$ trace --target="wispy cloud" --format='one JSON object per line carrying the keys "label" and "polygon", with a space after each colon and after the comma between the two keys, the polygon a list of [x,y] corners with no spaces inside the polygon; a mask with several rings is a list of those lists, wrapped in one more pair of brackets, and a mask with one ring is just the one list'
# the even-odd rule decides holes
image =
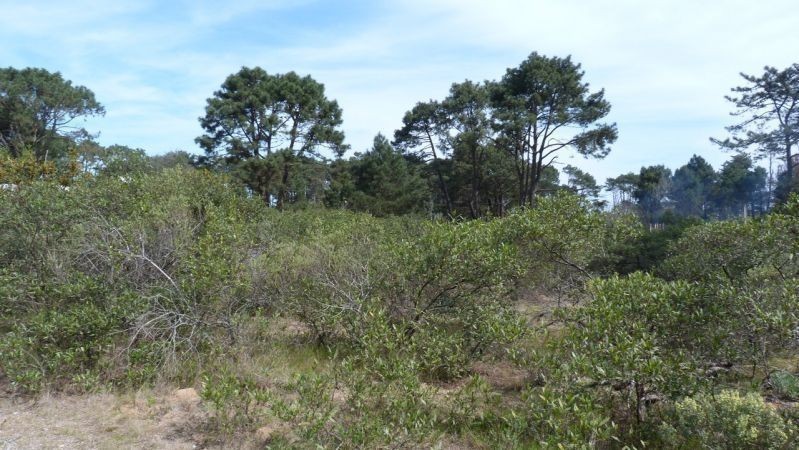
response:
{"label": "wispy cloud", "polygon": [[197,122],[206,100],[228,75],[243,66],[261,66],[272,73],[293,70],[309,74],[326,85],[329,96],[337,99],[344,109],[345,130],[354,150],[364,150],[378,131],[391,136],[406,110],[417,101],[443,97],[452,81],[495,79],[535,50],[548,55],[571,56],[582,65],[593,88],[605,88],[621,133],[613,153],[603,162],[570,161],[590,170],[600,179],[638,168],[645,163],[683,164],[693,152],[703,154],[716,164],[727,158],[707,141],[709,135],[722,135],[729,107],[722,97],[740,81],[738,72],[758,72],[766,64],[782,67],[794,62],[799,44],[799,9],[792,0],[698,2],[686,0],[643,2],[633,0],[557,1],[404,0],[382,3],[260,0],[159,2],[151,1],[105,2],[95,0],[14,2],[0,0],[0,60],[3,65],[46,67],[94,90],[109,114],[88,124],[103,132],[100,142],[127,144],[157,152],[180,148],[195,151],[194,137],[202,133]]}

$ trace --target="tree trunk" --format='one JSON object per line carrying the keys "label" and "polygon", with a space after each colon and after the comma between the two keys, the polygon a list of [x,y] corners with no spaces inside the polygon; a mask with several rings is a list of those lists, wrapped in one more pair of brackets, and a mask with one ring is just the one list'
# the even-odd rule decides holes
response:
{"label": "tree trunk", "polygon": [[284,160],[283,168],[283,172],[281,185],[279,190],[277,206],[279,210],[283,209],[285,204],[287,193],[287,186],[289,178],[289,162]]}
{"label": "tree trunk", "polygon": [[435,169],[439,182],[442,193],[444,195],[446,212],[448,218],[452,218],[452,205],[448,190],[439,166],[438,164],[439,158],[438,160],[437,154],[430,131],[426,131],[426,132],[433,157],[434,163],[436,167]]}

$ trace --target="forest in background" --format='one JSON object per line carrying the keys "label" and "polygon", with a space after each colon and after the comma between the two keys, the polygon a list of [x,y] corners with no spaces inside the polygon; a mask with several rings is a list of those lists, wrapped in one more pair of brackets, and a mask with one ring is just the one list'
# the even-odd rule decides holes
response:
{"label": "forest in background", "polygon": [[[674,171],[656,164],[606,181],[613,201],[604,202],[595,178],[571,165],[558,170],[558,158],[570,152],[604,158],[617,136],[616,125],[601,122],[611,108],[602,90],[591,92],[578,63],[534,54],[498,81],[455,83],[445,100],[421,102],[406,114],[392,141],[378,134],[371,150],[346,159],[340,109],[313,78],[242,68],[209,98],[198,143],[206,152],[201,158],[180,151],[158,156],[122,146],[101,147],[77,123],[84,116],[105,113],[91,91],[42,69],[0,70],[0,380],[9,396],[133,390],[159,383],[197,387],[207,411],[201,445],[291,448],[794,448],[799,438],[799,212],[793,152],[799,136],[799,65],[750,77],[729,97],[741,119],[717,145],[737,152],[718,170],[697,155]],[[771,172],[753,160],[772,157]],[[269,425],[268,437],[255,432]]]}

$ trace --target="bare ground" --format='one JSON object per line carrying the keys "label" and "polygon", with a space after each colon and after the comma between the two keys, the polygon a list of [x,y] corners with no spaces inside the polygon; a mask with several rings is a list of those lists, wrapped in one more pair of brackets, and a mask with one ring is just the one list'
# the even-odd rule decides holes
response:
{"label": "bare ground", "polygon": [[0,397],[0,450],[21,449],[187,449],[200,448],[201,438],[197,431],[206,420],[196,393],[193,389],[173,392],[142,391],[121,396],[109,394],[92,394],[77,396],[45,395],[35,400],[22,401]]}

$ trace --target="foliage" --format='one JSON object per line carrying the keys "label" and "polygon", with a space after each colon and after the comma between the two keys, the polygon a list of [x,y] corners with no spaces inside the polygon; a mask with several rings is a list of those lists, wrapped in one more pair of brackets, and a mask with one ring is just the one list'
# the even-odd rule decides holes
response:
{"label": "foliage", "polygon": [[642,214],[643,218],[646,223],[653,223],[657,222],[662,211],[664,198],[668,195],[671,174],[671,170],[662,165],[642,167],[639,174],[636,187],[633,193],[634,198],[638,201]]}
{"label": "foliage", "polygon": [[625,420],[633,419],[640,424],[646,419],[647,399],[660,397],[673,398],[692,393],[698,382],[696,370],[697,356],[693,354],[712,350],[706,347],[717,339],[706,330],[710,317],[704,315],[707,296],[697,287],[684,283],[666,283],[644,274],[637,273],[625,278],[613,278],[592,282],[593,301],[580,308],[561,311],[561,317],[568,325],[563,340],[558,343],[565,358],[557,372],[579,385],[599,387],[607,396],[619,391],[628,414]]}
{"label": "foliage", "polygon": [[[266,444],[274,447],[413,448],[450,444],[477,447],[609,447],[659,445],[667,430],[683,430],[678,405],[719,389],[749,385],[786,401],[792,398],[796,331],[799,326],[797,203],[793,200],[763,218],[706,224],[665,214],[666,230],[647,232],[633,213],[599,211],[589,200],[561,188],[537,198],[535,206],[475,220],[428,220],[415,215],[382,217],[340,209],[300,208],[276,212],[229,175],[183,167],[156,169],[148,156],[144,170],[135,169],[136,150],[118,149],[127,169],[104,173],[107,166],[71,177],[66,190],[56,175],[73,167],[21,158],[5,160],[32,169],[13,189],[0,190],[0,373],[18,393],[48,390],[90,390],[106,386],[135,387],[158,380],[189,385],[199,382],[209,417],[205,433],[226,443],[270,430]],[[637,251],[651,258],[650,273],[617,274]],[[416,167],[381,141],[384,161],[370,161],[383,174],[382,162]]]}
{"label": "foliage", "polygon": [[[552,165],[554,160],[563,150],[569,148],[586,157],[603,158],[610,150],[609,146],[618,138],[615,124],[598,123],[610,112],[610,103],[605,100],[603,91],[589,92],[588,84],[581,81],[584,75],[580,65],[572,62],[571,58],[547,57],[534,52],[517,67],[508,69],[501,81],[495,85],[493,95],[497,110],[496,117],[499,121],[501,145],[514,157],[519,177],[519,205],[531,204],[541,178],[543,168]],[[572,127],[578,130],[576,134],[564,136],[557,134],[565,127]]]}
{"label": "foliage", "polygon": [[598,211],[586,200],[566,192],[560,192],[555,195],[539,199],[536,208],[521,210],[509,216],[505,222],[509,239],[519,243],[519,255],[526,266],[525,283],[544,290],[556,296],[560,305],[561,299],[569,299],[571,304],[582,300],[583,287],[586,281],[596,276],[607,272],[613,258],[612,250],[627,238],[640,235],[640,227],[631,216],[621,215],[610,217]]}
{"label": "foliage", "polygon": [[236,376],[228,371],[223,370],[219,373],[205,374],[202,378],[202,388],[199,395],[211,408],[213,412],[213,420],[212,424],[216,432],[225,435],[232,435],[237,431],[251,429],[256,426],[259,420],[263,420],[264,415],[261,409],[272,397],[269,391],[258,386],[254,381]]}
{"label": "foliage", "polygon": [[713,186],[716,181],[716,174],[712,166],[701,156],[693,155],[689,162],[675,171],[671,182],[672,188],[669,196],[675,202],[675,212],[685,216],[708,218],[710,197]]}
{"label": "foliage", "polygon": [[36,158],[45,161],[66,155],[71,144],[90,136],[85,129],[74,126],[74,122],[81,117],[103,115],[106,110],[96,100],[93,92],[84,86],[73,86],[72,81],[64,80],[59,72],[51,73],[44,69],[28,68],[19,70],[10,67],[0,70],[0,145],[8,149],[12,157],[18,157],[27,150],[32,150]]}
{"label": "foliage", "polygon": [[341,160],[333,163],[333,187],[325,194],[326,205],[368,212],[376,216],[396,215],[425,212],[430,201],[430,193],[427,184],[416,166],[407,161],[401,153],[397,152],[382,135],[377,135],[371,150],[347,161]]}
{"label": "foliage", "polygon": [[794,176],[795,166],[793,149],[799,144],[799,132],[796,126],[799,121],[799,64],[794,64],[782,70],[767,65],[761,76],[741,74],[747,85],[731,89],[738,96],[729,96],[725,97],[737,108],[731,115],[744,117],[741,122],[726,128],[732,136],[723,140],[711,138],[711,140],[723,148],[740,151],[753,149],[760,155],[776,154],[785,161],[785,184],[790,187]]}
{"label": "foliage", "polygon": [[746,154],[737,154],[730,161],[726,162],[719,173],[719,180],[714,188],[713,195],[719,216],[726,217],[735,216],[738,210],[742,211],[741,215],[746,217],[746,210],[749,206],[751,216],[752,205],[756,205],[762,212],[764,208],[762,194],[766,184],[766,170],[761,167],[754,167],[751,159]]}
{"label": "foliage", "polygon": [[633,233],[626,235],[615,241],[615,245],[610,250],[611,255],[604,263],[610,266],[613,271],[620,274],[627,274],[637,271],[653,271],[670,256],[670,250],[672,246],[689,228],[702,224],[701,220],[697,218],[681,216],[668,211],[661,216],[662,229],[642,230],[637,226],[638,233]]}
{"label": "foliage", "polygon": [[[199,357],[220,332],[229,340],[235,340],[237,314],[243,309],[258,307],[260,300],[243,266],[243,244],[250,239],[243,217],[255,218],[249,202],[229,186],[229,180],[197,171],[175,170],[156,175],[141,175],[133,179],[101,178],[86,180],[65,190],[55,183],[40,180],[0,194],[1,210],[0,257],[13,280],[22,280],[24,286],[10,293],[3,308],[2,327],[10,331],[9,342],[18,348],[25,341],[24,353],[34,361],[50,361],[54,352],[68,354],[73,350],[50,348],[46,337],[35,330],[74,329],[72,322],[101,329],[93,334],[102,337],[100,346],[114,346],[120,360],[139,373],[153,372],[137,365],[136,360],[162,367],[167,363],[175,369],[186,359]],[[73,284],[86,306],[79,308],[53,294]],[[77,345],[92,353],[92,358],[108,353],[91,347],[95,344],[79,340],[71,330],[66,340],[58,345]],[[93,367],[95,359],[57,371],[39,370],[43,377],[68,376],[75,370]],[[79,316],[84,313],[105,322],[97,323]],[[141,347],[154,354],[142,359]],[[15,325],[36,324],[37,328],[19,328]],[[27,319],[18,322],[11,319],[20,314]],[[121,308],[127,312],[107,315]],[[124,304],[137,305],[131,311]]]}
{"label": "foliage", "polygon": [[768,382],[777,396],[790,400],[795,400],[799,399],[799,378],[798,376],[785,371],[776,371],[769,374]]}
{"label": "foliage", "polygon": [[104,147],[90,141],[81,143],[77,150],[81,166],[86,173],[104,176],[127,177],[137,174],[152,172],[151,158],[147,156],[143,149],[133,149],[125,146],[115,145]]}
{"label": "foliage", "polygon": [[685,448],[692,447],[714,449],[773,449],[790,448],[796,444],[798,430],[795,425],[784,420],[774,407],[764,402],[758,394],[752,393],[744,395],[732,390],[724,390],[715,395],[703,394],[681,400],[675,404],[672,420],[661,427],[662,441],[665,448]]}
{"label": "foliage", "polygon": [[604,204],[598,200],[600,189],[596,182],[595,178],[590,174],[568,164],[564,169],[564,173],[568,176],[567,187],[573,192],[586,197],[594,202],[597,206],[601,206]]}
{"label": "foliage", "polygon": [[[87,377],[97,377],[110,358],[113,345],[118,340],[114,333],[123,327],[133,317],[140,307],[135,296],[123,293],[115,297],[97,280],[80,278],[64,284],[37,283],[32,281],[16,287],[16,292],[5,292],[7,301],[19,305],[13,307],[13,316],[25,319],[3,324],[4,337],[0,343],[0,357],[3,361],[3,371],[15,388],[21,391],[38,391],[47,384],[70,383],[80,384]],[[36,304],[48,304],[49,308],[35,309]]]}
{"label": "foliage", "polygon": [[336,102],[325,98],[324,87],[309,76],[301,77],[293,72],[284,74],[270,75],[260,68],[243,67],[240,71],[227,77],[220,90],[208,99],[205,116],[199,120],[206,133],[195,140],[207,153],[205,161],[214,164],[219,158],[219,151],[223,151],[225,162],[235,166],[244,163],[242,179],[269,204],[274,194],[279,207],[290,201],[290,195],[296,195],[297,189],[291,186],[291,177],[296,170],[295,166],[302,166],[305,158],[319,156],[321,147],[328,147],[340,156],[346,149],[343,143],[344,135],[338,128],[341,123],[341,110]]}
{"label": "foliage", "polygon": [[767,177],[766,169],[755,165],[752,159],[743,152],[732,156],[717,172],[702,157],[695,155],[684,165],[672,172],[663,165],[642,167],[639,174],[630,173],[607,179],[606,189],[613,193],[613,206],[620,208],[630,208],[634,199],[636,208],[651,228],[657,228],[666,222],[669,214],[706,220],[723,219],[764,215],[772,206],[775,193],[774,180]]}
{"label": "foliage", "polygon": [[745,282],[749,276],[762,276],[774,280],[789,281],[799,273],[797,265],[797,254],[799,250],[795,236],[798,216],[786,214],[774,213],[760,220],[715,222],[688,229],[684,236],[674,244],[671,250],[672,255],[664,264],[661,271],[666,277],[683,279],[721,282],[725,280],[735,283]]}
{"label": "foliage", "polygon": [[403,118],[403,127],[395,131],[394,138],[394,144],[403,151],[410,152],[413,157],[428,164],[431,171],[435,176],[435,184],[438,188],[443,211],[446,216],[452,217],[454,213],[453,201],[446,174],[449,170],[450,164],[446,164],[451,149],[445,136],[446,130],[440,102],[432,101],[428,102],[418,102],[410,111],[406,112]]}
{"label": "foliage", "polygon": [[[532,206],[537,195],[551,190],[547,182],[552,173],[557,157],[569,149],[586,157],[603,158],[618,135],[615,124],[599,123],[611,111],[602,91],[590,92],[579,64],[572,62],[570,58],[548,57],[533,53],[517,67],[508,69],[502,80],[477,83],[468,80],[452,85],[448,96],[443,101],[418,102],[403,118],[403,126],[394,133],[395,145],[426,163],[432,176],[431,184],[437,186],[439,209],[448,217],[464,216],[474,218],[490,215],[503,216],[514,206]],[[572,189],[584,190],[586,195],[594,197],[599,188],[585,174],[572,167]]]}
{"label": "foliage", "polygon": [[594,448],[602,443],[611,442],[616,433],[616,426],[608,415],[606,409],[591,394],[571,392],[544,387],[531,389],[525,393],[525,421],[528,425],[525,434],[529,435],[532,441],[542,448]]}
{"label": "foliage", "polygon": [[0,182],[5,190],[12,190],[19,185],[28,184],[37,181],[55,181],[63,186],[67,186],[75,182],[79,174],[79,163],[71,154],[69,158],[54,162],[37,160],[32,152],[24,150],[15,159],[0,151]]}
{"label": "foliage", "polygon": [[[0,201],[3,206],[0,210],[0,260],[5,267],[16,268],[43,278],[57,274],[65,261],[61,259],[58,251],[76,224],[88,216],[89,211],[81,207],[79,198],[56,182],[35,181],[29,184],[20,184],[14,189],[0,191]],[[50,174],[50,166],[42,167],[31,160],[31,166],[25,166],[24,171],[29,169]]]}

